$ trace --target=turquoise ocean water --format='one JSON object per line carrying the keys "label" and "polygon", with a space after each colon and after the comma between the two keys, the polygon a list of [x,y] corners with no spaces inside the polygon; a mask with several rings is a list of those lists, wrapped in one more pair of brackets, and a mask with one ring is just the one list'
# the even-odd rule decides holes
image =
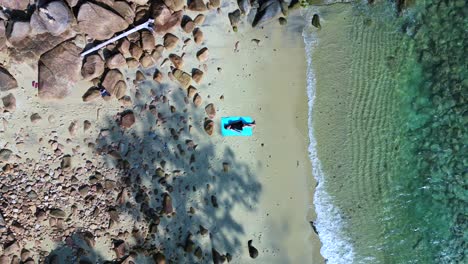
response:
{"label": "turquoise ocean water", "polygon": [[[327,161],[328,157],[320,154],[320,148],[326,148],[318,137],[321,128],[311,119],[311,145],[310,150],[315,176],[319,182],[315,196],[315,203],[318,217],[317,224],[323,244],[322,253],[329,263],[468,263],[468,99],[468,2],[460,0],[419,0],[399,15],[391,1],[378,1],[372,6],[359,2],[352,5],[349,20],[350,26],[346,33],[347,46],[344,54],[348,54],[349,71],[342,73],[341,84],[345,83],[349,98],[343,100],[342,110],[347,113],[346,122],[346,136],[342,145],[344,161],[342,167]],[[309,58],[309,91],[311,111],[320,111],[313,106],[320,86],[320,71],[314,71],[313,48],[320,48],[321,36],[327,37],[324,32],[316,34],[305,32],[304,37]],[[323,13],[323,32],[333,16],[333,7],[311,9],[308,19],[312,13]]]}

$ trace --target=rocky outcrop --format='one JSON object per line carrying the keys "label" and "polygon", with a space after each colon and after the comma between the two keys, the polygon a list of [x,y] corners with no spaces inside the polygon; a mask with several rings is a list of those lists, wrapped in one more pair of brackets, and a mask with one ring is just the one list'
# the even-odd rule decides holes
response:
{"label": "rocky outcrop", "polygon": [[116,13],[95,4],[89,2],[85,2],[80,8],[78,14],[78,25],[81,31],[85,33],[90,37],[97,40],[105,40],[113,36],[117,32],[123,31],[129,26],[128,22]]}
{"label": "rocky outcrop", "polygon": [[61,99],[68,95],[71,89],[81,77],[81,60],[80,55],[81,49],[75,45],[72,41],[66,41],[41,56],[39,63],[39,88],[38,93],[40,98],[45,99]]}
{"label": "rocky outcrop", "polygon": [[31,17],[30,24],[33,34],[41,34],[47,32],[54,36],[59,36],[69,28],[73,20],[73,15],[69,9],[66,4],[61,1],[53,1],[44,6],[37,8]]}
{"label": "rocky outcrop", "polygon": [[270,0],[262,3],[258,11],[252,24],[255,27],[263,24],[277,18],[281,13],[282,12],[280,0]]}
{"label": "rocky outcrop", "polygon": [[8,32],[8,40],[14,45],[22,41],[30,34],[31,30],[29,22],[23,21],[16,21],[10,25],[7,31]]}

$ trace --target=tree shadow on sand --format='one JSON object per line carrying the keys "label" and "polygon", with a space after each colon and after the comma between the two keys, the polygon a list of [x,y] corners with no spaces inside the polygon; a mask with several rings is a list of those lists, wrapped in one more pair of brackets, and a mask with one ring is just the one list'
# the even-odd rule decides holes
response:
{"label": "tree shadow on sand", "polygon": [[[100,173],[105,181],[116,181],[105,191],[114,194],[113,202],[105,205],[103,220],[109,223],[108,231],[115,244],[124,242],[124,252],[113,263],[120,263],[130,255],[135,263],[154,263],[154,259],[164,255],[166,259],[176,263],[221,263],[239,252],[238,248],[246,246],[246,241],[241,241],[240,236],[245,232],[243,227],[233,215],[234,210],[254,211],[259,199],[261,186],[248,165],[238,161],[230,147],[212,144],[203,128],[205,111],[194,106],[183,89],[160,85],[155,86],[153,81],[142,81],[130,92],[134,103],[130,109],[124,109],[114,117],[107,117],[93,146],[97,158],[102,164]],[[95,252],[90,254],[94,263],[101,257]],[[137,122],[129,128],[124,128],[132,122],[133,116]],[[64,249],[56,248],[56,252]]]}

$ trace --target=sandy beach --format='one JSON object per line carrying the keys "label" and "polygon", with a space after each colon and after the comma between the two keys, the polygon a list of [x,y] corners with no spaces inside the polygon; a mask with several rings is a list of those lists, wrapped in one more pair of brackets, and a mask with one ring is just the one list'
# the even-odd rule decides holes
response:
{"label": "sandy beach", "polygon": [[[1,237],[0,255],[3,264],[20,259],[25,263],[102,263],[113,260],[123,263],[253,263],[324,263],[320,253],[320,243],[309,222],[315,220],[312,197],[315,185],[308,156],[306,70],[302,31],[305,21],[298,10],[290,11],[287,24],[281,26],[276,18],[262,27],[253,28],[243,16],[234,32],[227,15],[239,8],[236,2],[209,3],[209,11],[196,11],[192,5],[183,13],[193,19],[203,13],[203,19],[193,25],[203,32],[202,36],[184,22],[170,30],[172,36],[158,32],[153,40],[139,33],[127,37],[132,44],[126,49],[121,42],[95,54],[106,60],[104,73],[98,70],[99,58],[85,70],[77,52],[92,46],[81,32],[86,30],[83,18],[73,21],[60,36],[77,35],[45,54],[21,53],[42,35],[31,29],[23,50],[12,44],[17,36],[11,32],[2,55],[2,69],[10,74],[1,77],[3,105],[0,144],[2,154],[0,223]],[[220,119],[226,116],[251,116],[257,123],[252,137],[223,137],[220,133]],[[85,36],[105,40],[105,32],[98,30]],[[131,4],[132,10],[153,10],[151,6]],[[60,59],[68,61],[62,67]],[[10,24],[18,23],[12,18]]]}

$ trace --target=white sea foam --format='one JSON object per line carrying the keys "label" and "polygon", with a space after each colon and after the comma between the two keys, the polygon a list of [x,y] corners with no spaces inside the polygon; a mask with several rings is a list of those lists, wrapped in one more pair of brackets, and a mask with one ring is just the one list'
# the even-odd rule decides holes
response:
{"label": "white sea foam", "polygon": [[314,136],[313,125],[313,119],[312,115],[313,111],[316,89],[316,81],[312,66],[312,51],[319,41],[315,33],[311,28],[310,22],[316,10],[309,8],[303,14],[307,22],[303,32],[307,63],[307,88],[309,112],[309,117],[308,122],[310,143],[309,148],[309,154],[312,164],[312,173],[318,183],[314,196],[314,203],[317,216],[317,220],[315,224],[322,244],[321,253],[328,261],[328,263],[347,264],[354,262],[354,251],[352,245],[347,237],[343,232],[343,227],[345,224],[338,209],[334,206],[332,197],[327,193],[325,188],[326,180],[322,170],[320,162],[317,156],[317,143]]}

